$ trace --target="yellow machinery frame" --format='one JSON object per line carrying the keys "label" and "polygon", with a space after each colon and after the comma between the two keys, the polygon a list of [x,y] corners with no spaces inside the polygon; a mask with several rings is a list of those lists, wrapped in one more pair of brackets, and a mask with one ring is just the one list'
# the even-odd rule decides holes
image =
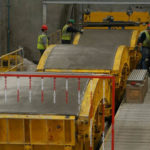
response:
{"label": "yellow machinery frame", "polygon": [[[140,30],[144,30],[146,28],[146,24],[144,23],[150,22],[150,16],[148,12],[132,12],[134,13],[130,16],[128,16],[126,12],[91,12],[91,13],[87,15],[85,13],[84,17],[84,21],[85,23],[88,22],[103,22],[104,19],[108,16],[113,16],[115,22],[116,21],[130,21],[142,23],[139,26],[131,27],[128,26],[123,29],[125,29]],[[85,29],[108,29],[108,27],[85,27]],[[122,29],[121,27],[113,27],[110,29]]]}
{"label": "yellow machinery frame", "polygon": [[[103,97],[102,84],[102,80],[94,79],[90,81],[85,92],[84,97],[82,101],[79,117],[76,125],[78,134],[77,136],[77,140],[75,146],[76,147],[72,147],[73,150],[82,150],[83,148],[88,149],[89,147],[89,138],[90,132],[89,134],[90,125],[89,120],[91,104],[90,101],[90,86],[91,82],[93,83],[93,89],[92,89],[94,94],[92,106],[94,108],[93,123],[94,130],[93,131],[93,138],[94,144],[93,142],[93,147],[97,145],[99,140],[102,133],[102,102],[101,104]],[[130,55],[129,50],[130,48],[126,46],[119,46],[116,54],[114,63],[113,68],[113,70],[70,70],[48,69],[44,70],[45,62],[45,61],[52,51],[53,49],[56,45],[52,45],[48,47],[48,48],[44,55],[43,55],[37,68],[37,71],[54,72],[67,72],[94,73],[102,73],[106,74],[115,75],[116,77],[116,89],[118,98],[121,98],[120,97],[122,93],[121,93],[125,87],[125,82],[129,73],[130,69]],[[111,88],[110,84],[111,84],[110,80],[106,80],[106,85],[105,98],[106,102],[105,107],[105,113],[106,117],[110,117],[111,115],[111,97],[110,92],[111,94]],[[73,45],[77,45],[80,38],[80,34],[77,34],[74,40]],[[136,45],[136,41],[135,44],[134,46],[132,42],[138,40],[137,39],[138,35],[134,36],[132,36],[131,40],[131,46],[132,44],[133,46],[133,50]],[[136,38],[136,40],[132,39],[132,38]],[[133,34],[135,34],[134,31]],[[100,92],[97,91],[102,91]],[[71,149],[71,145],[70,148]]]}
{"label": "yellow machinery frame", "polygon": [[[75,117],[73,116],[67,116],[69,117],[64,116],[38,115],[16,115],[18,114],[13,115],[9,114],[9,115],[5,114],[1,114],[0,117],[0,150],[10,149],[13,147],[12,149],[19,150],[26,150],[31,149],[31,144],[33,148],[33,149],[37,147],[36,145],[40,146],[38,147],[43,147],[43,145],[47,145],[51,149],[56,145],[63,147],[68,145],[73,146],[75,145]],[[20,146],[23,145],[25,146]]]}

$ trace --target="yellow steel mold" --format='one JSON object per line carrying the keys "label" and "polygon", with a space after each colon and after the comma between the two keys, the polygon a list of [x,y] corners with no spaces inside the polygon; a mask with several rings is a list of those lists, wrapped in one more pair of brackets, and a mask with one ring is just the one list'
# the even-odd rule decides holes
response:
{"label": "yellow steel mold", "polygon": [[[93,119],[92,117],[93,123],[93,147],[96,147],[100,138],[101,138],[102,130],[102,101],[103,97],[102,84],[102,80],[100,79],[93,79],[92,81],[91,79],[86,89],[82,102],[80,110],[79,118],[78,118],[76,126],[77,130],[77,140],[75,144],[75,147],[71,147],[74,149],[77,150],[89,149],[89,145],[90,139],[89,141],[90,130],[90,126],[89,122],[90,122],[89,118],[91,109],[92,106],[93,110]],[[79,70],[73,70],[53,69],[47,69],[44,71],[49,72],[67,72],[94,73],[102,73],[106,74],[115,75],[116,77],[116,88],[118,99],[123,94],[121,93],[125,87],[125,85],[126,79],[130,70],[130,64],[129,47],[125,46],[119,46],[115,57],[113,68],[112,70],[83,70],[85,69]],[[106,87],[105,92],[105,102],[106,100],[105,107],[106,107],[105,112],[106,117],[110,117],[111,115],[111,84],[110,80],[105,80]],[[75,38],[73,43],[75,44],[73,45],[77,45],[80,37],[79,33]],[[91,93],[90,89],[91,83],[93,87],[92,89],[93,95],[93,100],[91,104],[91,97],[90,93]],[[133,47],[133,49],[135,44],[133,45],[134,37],[136,36],[132,36],[131,45],[132,43]],[[44,69],[44,64],[43,66],[43,71]]]}
{"label": "yellow steel mold", "polygon": [[40,71],[45,71],[42,69],[44,69],[46,61],[51,52],[56,45],[50,45],[45,51],[42,56],[37,67],[37,70]]}
{"label": "yellow steel mold", "polygon": [[64,147],[64,145],[74,146],[75,144],[75,118],[74,116],[66,117],[68,118],[61,116],[52,116],[32,115],[8,115],[6,114],[2,115],[1,113],[0,118],[0,129],[1,127],[0,134],[0,150],[4,150],[5,148],[11,150],[17,148],[22,148],[20,149],[29,148],[33,148],[34,150],[34,146],[38,145],[40,146],[41,144],[41,149],[43,146],[43,149],[49,145],[52,145],[49,147],[56,147],[53,145],[61,146],[59,147]]}
{"label": "yellow steel mold", "polygon": [[[92,81],[91,79],[86,89],[83,100],[81,105],[79,117],[77,121],[77,141],[74,148],[72,149],[78,150],[76,149],[82,150],[83,148],[88,149],[89,147],[89,142],[90,142],[89,138],[90,132],[89,134],[90,128],[89,119],[91,107],[93,108],[93,119],[92,117],[93,123],[93,147],[96,147],[101,136],[102,130],[102,103],[103,97],[102,84],[102,80],[100,79],[93,79]],[[124,89],[125,87],[125,83],[127,76],[129,72],[130,65],[129,61],[129,48],[125,46],[120,46],[117,51],[114,62],[113,69],[114,70],[72,70],[52,69],[47,69],[44,71],[49,72],[82,72],[86,73],[90,72],[95,73],[100,73],[111,74],[116,76],[116,82],[117,88],[116,90],[120,88]],[[106,87],[105,92],[105,108],[106,106],[105,113],[106,117],[110,117],[111,115],[111,84],[110,80],[105,80]],[[92,83],[93,100],[91,104],[91,95],[90,87]],[[75,37],[74,44],[78,44],[79,39],[79,35]],[[121,97],[118,93],[118,97]]]}

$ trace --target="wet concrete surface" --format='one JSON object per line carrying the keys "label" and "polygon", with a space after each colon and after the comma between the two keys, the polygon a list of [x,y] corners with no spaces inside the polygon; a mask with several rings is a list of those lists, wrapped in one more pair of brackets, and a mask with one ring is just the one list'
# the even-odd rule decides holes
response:
{"label": "wet concrete surface", "polygon": [[45,67],[45,69],[90,69],[88,70],[100,69],[111,70],[113,66],[115,56],[117,49],[120,45],[130,45],[130,41],[132,30],[85,30],[79,42],[79,46],[67,45],[59,45],[54,48],[48,58]]}
{"label": "wet concrete surface", "polygon": [[[5,99],[4,82],[5,84],[4,78],[0,78],[0,83],[1,81],[0,88],[0,113],[7,113],[28,114],[42,114],[73,115],[78,115],[80,109],[80,105],[78,102],[78,80],[76,79],[68,79],[68,102],[66,105],[66,80],[64,79],[56,79],[56,103],[54,103],[54,92],[53,87],[54,85],[53,78],[48,78],[44,79],[44,100],[42,104],[41,99],[41,78],[32,78],[32,100],[30,104],[29,97],[29,78],[20,78],[20,89],[19,87],[20,93],[19,92],[20,98],[18,103],[17,101],[17,79],[13,77],[9,77],[7,80],[7,100]],[[83,97],[85,88],[86,87],[88,83],[88,79],[84,79],[82,80],[81,81],[81,97],[80,101]]]}

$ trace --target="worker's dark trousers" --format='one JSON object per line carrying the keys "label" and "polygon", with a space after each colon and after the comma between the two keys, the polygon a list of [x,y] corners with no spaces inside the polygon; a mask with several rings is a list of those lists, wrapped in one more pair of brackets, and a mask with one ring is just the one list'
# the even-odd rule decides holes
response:
{"label": "worker's dark trousers", "polygon": [[69,40],[62,40],[62,44],[71,44],[71,41]]}
{"label": "worker's dark trousers", "polygon": [[42,56],[45,50],[39,50],[41,55]]}
{"label": "worker's dark trousers", "polygon": [[146,47],[142,47],[141,51],[142,55],[142,58],[141,63],[142,69],[147,69],[149,72],[150,60],[150,48]]}

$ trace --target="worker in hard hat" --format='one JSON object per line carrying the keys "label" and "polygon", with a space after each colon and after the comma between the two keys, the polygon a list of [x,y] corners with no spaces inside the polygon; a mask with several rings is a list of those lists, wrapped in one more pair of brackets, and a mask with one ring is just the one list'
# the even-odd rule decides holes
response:
{"label": "worker in hard hat", "polygon": [[150,73],[150,67],[149,69],[150,65],[150,24],[148,24],[147,29],[141,32],[138,40],[138,45],[141,46],[141,52],[142,56],[141,65],[142,69],[147,69]]}
{"label": "worker in hard hat", "polygon": [[74,33],[78,32],[82,33],[82,31],[78,30],[73,27],[73,24],[76,22],[72,19],[70,19],[66,25],[65,24],[62,30],[62,44],[71,44],[72,38],[72,33]]}
{"label": "worker in hard hat", "polygon": [[42,55],[47,47],[48,47],[48,41],[47,32],[48,28],[47,25],[42,25],[41,30],[42,31],[38,37],[37,48],[40,52],[41,56],[42,56]]}

